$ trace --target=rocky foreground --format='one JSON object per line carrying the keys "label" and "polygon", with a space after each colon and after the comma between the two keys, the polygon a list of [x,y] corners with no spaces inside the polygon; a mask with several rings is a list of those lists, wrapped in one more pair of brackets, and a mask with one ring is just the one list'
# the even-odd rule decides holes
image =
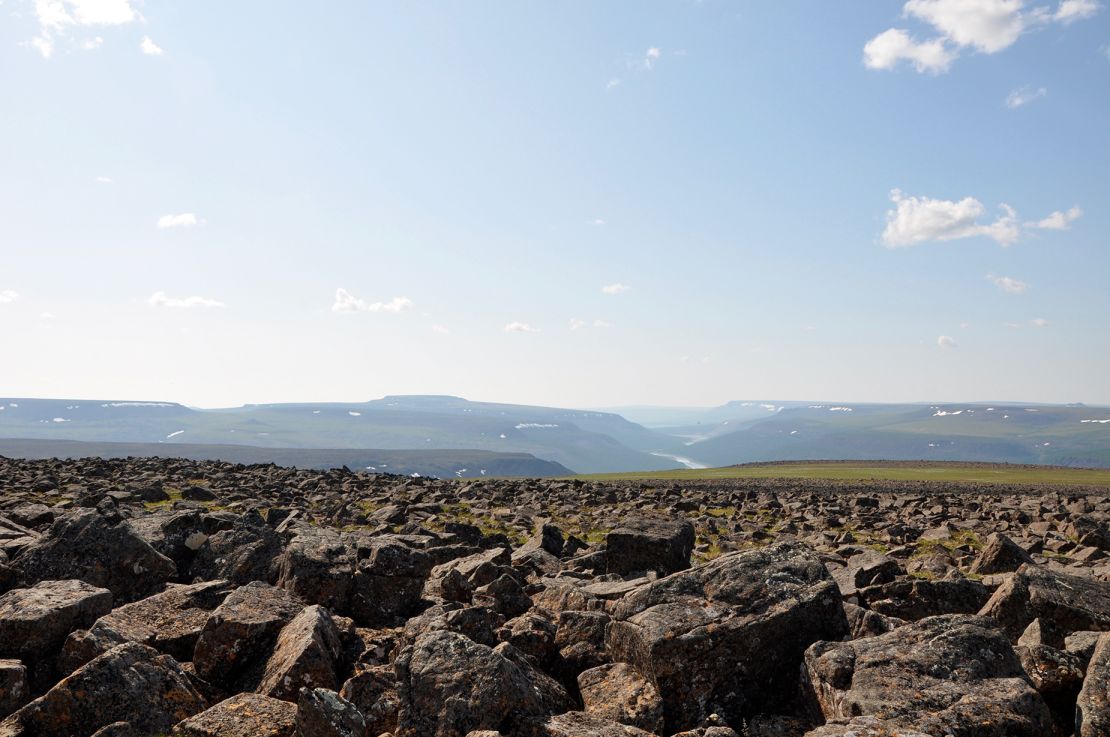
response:
{"label": "rocky foreground", "polygon": [[633,737],[651,735],[785,737],[1110,735],[1110,489],[994,487],[895,482],[853,483],[747,480],[674,484],[598,484],[573,481],[449,481],[172,460],[0,461],[0,737],[252,736],[355,737]]}

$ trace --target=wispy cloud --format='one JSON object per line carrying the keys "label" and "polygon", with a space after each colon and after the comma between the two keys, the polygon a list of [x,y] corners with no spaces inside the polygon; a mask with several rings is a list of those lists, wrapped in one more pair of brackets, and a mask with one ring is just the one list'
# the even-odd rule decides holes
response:
{"label": "wispy cloud", "polygon": [[439,324],[433,324],[431,327],[432,331],[439,334],[449,334],[450,330],[446,326]]}
{"label": "wispy cloud", "polygon": [[601,293],[608,295],[618,295],[630,291],[631,287],[622,283],[615,283],[606,285],[601,288]]}
{"label": "wispy cloud", "polygon": [[159,218],[157,222],[157,228],[164,229],[179,227],[192,227],[198,225],[200,221],[194,213],[182,213],[180,214],[174,214],[164,215]]}
{"label": "wispy cloud", "polygon": [[1083,213],[1080,207],[1074,206],[1065,212],[1059,211],[1055,211],[1045,218],[1035,222],[1026,223],[1026,227],[1033,228],[1051,230],[1069,230],[1071,223],[1080,218]]}
{"label": "wispy cloud", "polygon": [[1006,99],[1006,106],[1011,109],[1016,109],[1024,106],[1047,95],[1048,90],[1045,87],[1033,88],[1027,85],[1011,92]]}
{"label": "wispy cloud", "polygon": [[1017,295],[1022,294],[1028,290],[1029,286],[1026,282],[1007,276],[996,276],[992,274],[987,274],[986,279],[1003,291],[1009,294]]}
{"label": "wispy cloud", "polygon": [[987,209],[975,197],[966,197],[960,200],[946,200],[905,195],[900,189],[891,190],[890,197],[895,207],[887,212],[886,225],[881,237],[883,244],[889,248],[907,247],[930,241],[942,242],[979,236],[990,238],[1003,246],[1010,246],[1018,241],[1024,229],[1067,229],[1070,223],[1082,215],[1082,211],[1077,205],[1066,212],[1054,212],[1043,220],[1021,223],[1015,210],[1004,202],[999,205],[1000,213],[992,222],[980,222]]}
{"label": "wispy cloud", "polygon": [[905,29],[891,28],[870,39],[864,47],[864,64],[872,69],[894,69],[903,61],[911,63],[918,72],[940,73],[947,71],[960,53],[966,50],[987,54],[997,53],[1012,46],[1025,32],[1054,22],[1065,25],[1096,15],[1102,6],[1095,0],[1062,0],[1054,12],[1043,6],[1026,7],[1024,0],[907,0],[903,6],[903,17],[927,24],[935,35],[922,41],[915,40]]}
{"label": "wispy cloud", "polygon": [[1035,318],[1030,321],[1030,323],[1033,327],[1042,328],[1047,327],[1050,323],[1047,319],[1043,318]]}
{"label": "wispy cloud", "polygon": [[940,349],[952,349],[958,347],[956,340],[953,337],[945,335],[940,335],[937,339],[937,344]]}
{"label": "wispy cloud", "polygon": [[603,226],[607,224],[605,219],[599,218],[594,218],[590,224],[594,226]]}
{"label": "wispy cloud", "polygon": [[569,327],[571,331],[579,330],[586,327],[591,327],[597,329],[606,329],[613,328],[614,324],[608,321],[600,319],[589,321],[575,318],[571,318],[569,322]]}
{"label": "wispy cloud", "polygon": [[140,49],[144,54],[152,56],[163,56],[164,50],[159,46],[148,36],[144,36],[140,44]]}
{"label": "wispy cloud", "polygon": [[605,87],[606,91],[610,91],[616,88],[621,85],[622,81],[620,78],[612,78],[607,82]]}
{"label": "wispy cloud", "polygon": [[169,297],[164,291],[157,291],[147,300],[151,306],[169,308],[193,308],[197,307],[208,308],[221,308],[226,305],[218,300],[197,296],[191,296],[183,298],[175,298]]}
{"label": "wispy cloud", "polygon": [[0,290],[0,304],[9,304],[19,300],[19,295],[16,291],[8,289]]}
{"label": "wispy cloud", "polygon": [[113,179],[105,176],[98,176],[95,178],[95,182],[103,184],[108,184],[113,183]]}
{"label": "wispy cloud", "polygon": [[646,50],[642,63],[645,70],[649,70],[653,69],[655,65],[661,57],[662,55],[661,49],[657,47],[651,47]]}
{"label": "wispy cloud", "polygon": [[509,333],[538,333],[539,329],[534,327],[527,323],[518,321],[513,321],[504,326],[503,331]]}
{"label": "wispy cloud", "polygon": [[413,303],[408,297],[398,296],[387,302],[367,302],[353,295],[343,288],[337,288],[335,295],[335,300],[331,308],[333,312],[342,313],[367,312],[376,313],[380,312],[397,314],[412,308]]}

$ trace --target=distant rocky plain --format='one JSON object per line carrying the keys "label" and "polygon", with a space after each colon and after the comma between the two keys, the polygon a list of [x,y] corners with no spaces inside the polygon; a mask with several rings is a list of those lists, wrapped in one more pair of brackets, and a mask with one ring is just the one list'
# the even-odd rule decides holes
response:
{"label": "distant rocky plain", "polygon": [[580,480],[448,480],[166,459],[0,460],[0,737],[272,736],[333,737],[881,737],[1016,737],[1110,735],[1110,488],[748,479],[695,482],[592,483]]}

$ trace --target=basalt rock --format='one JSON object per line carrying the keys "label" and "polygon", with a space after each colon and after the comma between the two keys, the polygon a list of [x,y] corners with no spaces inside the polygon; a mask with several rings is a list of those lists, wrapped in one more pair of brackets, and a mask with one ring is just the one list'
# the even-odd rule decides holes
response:
{"label": "basalt rock", "polygon": [[243,693],[225,700],[198,714],[176,724],[172,732],[172,737],[291,737],[295,734],[297,706],[288,702],[252,693]]}
{"label": "basalt rock", "polygon": [[606,562],[607,572],[625,575],[637,572],[654,571],[660,575],[665,575],[689,568],[691,555],[695,540],[695,532],[691,523],[684,519],[663,519],[639,518],[626,521],[606,536]]}
{"label": "basalt rock", "polygon": [[788,702],[795,691],[797,669],[807,646],[819,640],[840,638],[849,630],[837,587],[819,558],[808,547],[787,542],[757,551],[725,555],[695,569],[674,574],[629,593],[615,605],[606,638],[613,660],[631,663],[651,681],[663,698],[666,732],[692,728],[713,712],[721,715],[731,724],[739,724],[743,718]]}
{"label": "basalt rock", "polygon": [[1017,640],[1032,621],[1038,617],[1064,634],[1080,631],[1110,631],[1110,583],[1061,573],[1039,566],[1024,565],[998,588],[979,613],[991,617],[1000,625],[1013,641]]}

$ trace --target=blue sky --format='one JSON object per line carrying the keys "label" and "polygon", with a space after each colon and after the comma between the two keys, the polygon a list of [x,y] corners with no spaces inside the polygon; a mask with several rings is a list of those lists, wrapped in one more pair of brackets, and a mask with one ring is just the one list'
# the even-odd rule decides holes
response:
{"label": "blue sky", "polygon": [[101,0],[5,0],[0,6],[0,328],[6,337],[0,389],[4,395],[168,399],[206,407],[270,401],[367,399],[393,393],[453,393],[476,399],[578,406],[637,404],[713,405],[735,398],[903,401],[1001,400],[1110,402],[1110,145],[1110,9],[1093,0],[925,0],[856,2],[614,2],[318,3]]}

